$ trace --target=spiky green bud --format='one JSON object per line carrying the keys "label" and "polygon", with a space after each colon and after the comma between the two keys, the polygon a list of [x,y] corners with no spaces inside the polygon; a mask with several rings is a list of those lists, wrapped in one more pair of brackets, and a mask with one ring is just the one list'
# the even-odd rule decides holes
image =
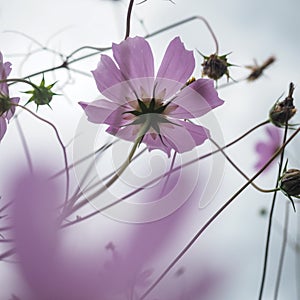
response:
{"label": "spiky green bud", "polygon": [[30,99],[27,101],[26,105],[31,102],[34,102],[37,106],[37,110],[40,105],[48,105],[50,108],[50,102],[51,102],[54,95],[58,95],[57,94],[52,92],[51,90],[56,83],[56,82],[47,86],[45,86],[45,84],[44,75],[39,86],[30,91],[26,91],[25,93],[30,94],[32,95]]}

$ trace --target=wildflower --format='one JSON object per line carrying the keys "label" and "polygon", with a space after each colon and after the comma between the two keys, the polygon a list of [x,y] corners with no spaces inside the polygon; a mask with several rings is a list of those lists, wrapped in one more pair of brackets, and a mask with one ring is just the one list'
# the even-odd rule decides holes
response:
{"label": "wildflower", "polygon": [[172,40],[167,49],[155,79],[153,54],[147,41],[141,37],[128,38],[119,44],[113,44],[112,49],[115,62],[108,55],[102,55],[97,68],[93,73],[99,91],[110,100],[102,99],[89,103],[83,102],[79,103],[85,111],[89,121],[100,124],[104,123],[109,125],[107,132],[120,138],[130,141],[136,141],[142,126],[146,126],[141,141],[146,144],[149,150],[160,149],[170,155],[171,148],[180,153],[188,151],[201,144],[209,137],[209,131],[204,127],[187,122],[186,119],[200,117],[223,103],[213,86],[213,81],[206,79],[198,79],[185,86],[194,69],[195,63],[192,51],[186,50],[179,37]]}
{"label": "wildflower", "polygon": [[[57,208],[62,202],[63,196],[63,190],[60,181],[49,180],[53,167],[46,167],[44,161],[42,165],[36,163],[33,175],[26,167],[18,166],[13,172],[13,176],[9,184],[13,201],[12,206],[12,217],[9,221],[14,239],[12,247],[16,252],[23,288],[19,299],[42,300],[78,300],[93,299],[110,300],[114,299],[135,300],[145,291],[157,276],[153,271],[159,272],[164,264],[164,255],[169,253],[168,247],[178,240],[180,231],[188,232],[191,228],[189,222],[193,223],[197,220],[206,216],[204,211],[199,215],[197,208],[199,196],[199,189],[203,188],[199,181],[199,188],[191,194],[190,199],[171,214],[157,221],[139,224],[128,224],[112,220],[103,219],[105,226],[111,229],[108,235],[97,241],[97,245],[102,245],[105,251],[100,251],[99,246],[94,249],[89,245],[90,240],[85,234],[78,236],[77,231],[69,232],[67,241],[63,238],[67,235],[58,228],[57,218],[59,214]],[[183,268],[187,271],[172,279],[173,289],[169,291],[169,285],[164,281],[158,290],[154,290],[152,299],[205,299],[222,288],[222,284],[229,276],[223,265],[218,264],[218,269],[206,264],[208,256],[201,260],[197,254],[197,263],[185,264]],[[165,182],[161,180],[159,184],[145,190],[143,196],[148,201],[158,201],[160,197],[160,192]],[[178,174],[169,179],[167,191],[180,184],[182,190],[187,188],[186,182],[178,183]],[[149,207],[145,207],[145,215],[149,213]],[[193,271],[196,275],[190,276],[188,271]],[[125,238],[120,239],[120,231]]]}
{"label": "wildflower", "polygon": [[47,86],[45,86],[45,84],[44,75],[39,86],[30,91],[26,91],[25,93],[30,94],[32,94],[31,98],[28,100],[26,104],[27,104],[34,101],[37,106],[37,110],[39,106],[40,105],[48,105],[50,108],[50,103],[54,95],[58,95],[57,94],[52,92],[51,90],[52,88],[56,83],[56,82]]}
{"label": "wildflower", "polygon": [[[0,82],[0,141],[1,141],[7,129],[7,123],[11,119],[15,112],[15,104],[18,104],[19,100],[19,98],[10,98],[9,95],[8,84],[5,82]],[[3,56],[1,52],[0,53],[0,81],[5,81],[10,73],[11,71],[11,63],[9,62],[3,62]]]}
{"label": "wildflower", "polygon": [[281,134],[280,129],[274,126],[270,126],[266,127],[266,132],[268,136],[268,140],[266,141],[260,141],[256,144],[255,149],[259,156],[259,160],[257,162],[254,167],[256,171],[259,171],[269,160],[278,149],[280,147],[281,143]]}
{"label": "wildflower", "polygon": [[293,100],[294,84],[290,83],[288,96],[282,101],[280,102],[277,101],[270,111],[269,116],[270,120],[275,126],[280,127],[284,127],[287,123],[295,114],[297,110],[296,109],[293,103],[294,98]]}
{"label": "wildflower", "polygon": [[228,63],[227,58],[227,54],[220,56],[216,55],[218,54],[213,54],[209,56],[204,55],[199,52],[201,56],[202,56],[204,60],[202,64],[203,68],[202,72],[202,76],[206,76],[214,80],[218,80],[219,79],[224,75],[226,75],[228,80],[229,78],[229,72],[228,67],[232,66],[232,64]]}

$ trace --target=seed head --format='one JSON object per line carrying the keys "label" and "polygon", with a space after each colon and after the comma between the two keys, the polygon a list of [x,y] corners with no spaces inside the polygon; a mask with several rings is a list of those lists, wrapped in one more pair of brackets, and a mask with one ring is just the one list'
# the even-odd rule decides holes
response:
{"label": "seed head", "polygon": [[292,96],[294,91],[294,84],[290,83],[288,96],[282,101],[277,101],[270,111],[269,114],[270,121],[276,126],[279,127],[284,127],[288,122],[295,114],[297,110],[293,104],[293,100],[294,100]]}

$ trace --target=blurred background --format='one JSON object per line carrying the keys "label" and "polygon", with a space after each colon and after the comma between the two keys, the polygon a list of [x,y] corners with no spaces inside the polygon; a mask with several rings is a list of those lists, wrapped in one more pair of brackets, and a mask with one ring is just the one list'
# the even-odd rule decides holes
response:
{"label": "blurred background", "polygon": [[[231,82],[246,77],[250,72],[245,66],[254,65],[254,60],[261,64],[270,56],[276,56],[276,62],[266,70],[261,78],[251,83],[244,81],[224,87],[227,81],[224,77],[218,82],[220,98],[225,99],[225,104],[213,112],[219,127],[217,131],[220,143],[228,143],[249,129],[268,118],[268,111],[279,97],[287,94],[289,82],[295,82],[295,104],[297,108],[299,95],[300,43],[299,35],[300,21],[298,14],[300,4],[297,0],[278,1],[260,0],[246,1],[230,0],[226,1],[178,0],[173,2],[165,0],[149,0],[133,7],[131,36],[148,34],[174,23],[196,15],[204,16],[213,29],[218,40],[220,54],[230,53],[227,60],[234,65],[230,69]],[[124,37],[128,1],[90,0],[25,0],[0,0],[0,49],[4,56],[14,66],[10,78],[22,77],[60,65],[66,56],[83,46],[110,47],[112,42],[119,43]],[[257,300],[261,277],[267,229],[267,215],[260,214],[262,209],[269,211],[272,195],[259,193],[249,186],[234,202],[210,227],[183,259],[180,265],[191,265],[195,268],[217,270],[227,278],[216,287],[218,294],[207,299],[230,300]],[[96,68],[100,54],[96,54],[72,64],[69,71],[62,69],[45,74],[46,85],[57,81],[54,91],[61,95],[54,98],[51,104],[52,110],[47,107],[39,107],[39,114],[55,123],[67,145],[76,136],[78,123],[83,114],[77,102],[95,100],[99,94],[90,72]],[[161,255],[154,277],[173,259],[211,215],[246,182],[227,162],[224,168],[221,159],[219,174],[225,173],[215,190],[213,201],[203,208],[195,207],[196,213],[186,220],[170,244]],[[213,40],[203,22],[195,20],[148,38],[153,50],[157,69],[169,41],[179,34],[187,49],[197,49],[207,56],[215,51]],[[19,118],[34,162],[44,161],[45,152],[57,170],[63,167],[61,151],[51,130],[23,111]],[[80,227],[74,227],[67,239],[69,248],[100,248],[110,241],[110,233],[119,230],[126,233],[128,224],[119,223],[108,216],[102,215],[92,219]],[[299,236],[297,232],[299,212],[295,213],[290,209],[289,236],[278,299],[300,299],[299,286]],[[10,179],[18,166],[26,164],[22,145],[15,122],[11,122],[0,147],[1,195],[5,197],[5,180]],[[274,289],[282,240],[286,198],[279,193],[276,203],[267,276],[263,300],[274,299]],[[258,159],[254,144],[267,138],[265,130],[261,128],[226,152],[250,178],[255,172],[254,166]],[[13,261],[1,263],[0,280],[1,284],[0,299],[7,299],[24,287],[16,265]],[[272,189],[276,183],[277,165],[275,164],[256,181],[262,187]],[[287,150],[290,167],[299,168],[299,142],[297,137]],[[12,85],[11,95],[18,95],[24,105],[29,96],[21,93],[29,89],[27,85]],[[197,188],[201,190],[214,174],[201,173],[197,175],[200,182],[192,197],[197,203]],[[165,155],[154,152],[152,163],[159,162],[167,170],[169,162]],[[202,58],[195,50],[196,66],[194,76],[200,77]],[[96,52],[91,49],[83,49],[73,55],[74,59]],[[30,79],[38,85],[43,76],[39,75]],[[212,170],[211,161],[202,168],[208,172]],[[103,139],[99,144],[109,141],[109,137],[102,131]],[[142,170],[136,176],[143,173],[143,160],[136,166]],[[296,114],[293,123],[299,124],[299,118]],[[147,168],[155,169],[147,159]],[[35,106],[31,104],[27,107],[35,112]],[[197,152],[206,153],[205,147]],[[102,236],[101,228],[106,228]]]}

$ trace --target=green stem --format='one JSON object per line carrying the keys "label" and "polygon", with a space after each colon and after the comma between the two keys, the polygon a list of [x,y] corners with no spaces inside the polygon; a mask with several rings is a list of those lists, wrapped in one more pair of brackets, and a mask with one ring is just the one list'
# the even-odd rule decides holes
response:
{"label": "green stem", "polygon": [[203,233],[224,210],[244,191],[271,163],[276,158],[278,154],[283,152],[286,146],[300,131],[300,126],[286,141],[275,153],[261,169],[230,198],[202,227],[194,236],[190,241],[183,249],[168,266],[161,274],[152,284],[139,298],[139,300],[145,299],[150,293],[161,281],[178,262],[186,253],[198,239]]}
{"label": "green stem", "polygon": [[0,80],[0,83],[8,82],[17,83],[15,82],[25,83],[32,86],[35,89],[39,90],[39,87],[33,83],[25,79],[19,78],[9,78],[11,79]]}
{"label": "green stem", "polygon": [[146,116],[146,119],[143,125],[140,129],[135,142],[126,160],[125,161],[110,180],[102,187],[99,190],[88,196],[80,202],[75,205],[72,207],[69,206],[67,210],[62,214],[62,220],[69,215],[73,214],[75,212],[81,208],[88,203],[89,203],[89,199],[93,199],[98,196],[100,195],[107,190],[110,186],[114,184],[115,182],[122,174],[127,168],[131,162],[134,154],[137,148],[142,141],[145,134],[149,129],[151,122],[151,116]]}
{"label": "green stem", "polygon": [[[211,138],[210,139],[210,140],[218,149],[229,162],[248,182],[251,179],[237,166],[225,152],[218,144],[218,143]],[[261,192],[266,193],[271,193],[279,190],[279,188],[273,189],[265,189],[261,188],[258,186],[253,182],[251,182],[251,185],[256,189]]]}
{"label": "green stem", "polygon": [[19,107],[28,112],[41,121],[49,125],[53,128],[54,131],[58,141],[62,149],[63,153],[65,167],[66,177],[66,187],[65,204],[68,200],[69,196],[69,189],[70,181],[69,174],[68,161],[67,157],[66,148],[63,143],[58,131],[54,124],[53,124],[49,121],[39,116],[30,110],[26,107],[18,104],[11,104],[17,107]]}
{"label": "green stem", "polygon": [[[213,151],[196,158],[196,159],[191,160],[180,166],[175,167],[167,172],[151,180],[142,186],[124,196],[110,204],[80,218],[81,219],[76,219],[67,223],[62,226],[63,228],[68,227],[74,224],[77,224],[94,216],[116,205],[125,200],[142,191],[149,186],[166,177],[170,175],[171,173],[176,172],[193,164],[199,161],[217,153],[221,151],[218,149]],[[247,136],[248,135],[260,127],[265,125],[269,123],[269,119],[265,121],[260,123],[249,130],[225,146],[221,147],[221,149],[225,149],[230,147]],[[97,182],[86,190],[89,191],[101,182]]]}
{"label": "green stem", "polygon": [[[270,242],[273,216],[275,208],[275,204],[277,195],[277,190],[276,190],[273,195],[269,217],[267,232],[267,236],[266,240],[263,267],[261,282],[258,299],[262,300],[263,293],[265,281],[266,276],[269,253]],[[276,181],[276,187],[274,188],[278,188],[279,184],[280,176],[281,178],[283,164],[284,154],[285,147],[287,139],[288,126],[287,119],[286,121],[285,129],[284,133],[282,150],[280,155],[280,159],[278,173]]]}

